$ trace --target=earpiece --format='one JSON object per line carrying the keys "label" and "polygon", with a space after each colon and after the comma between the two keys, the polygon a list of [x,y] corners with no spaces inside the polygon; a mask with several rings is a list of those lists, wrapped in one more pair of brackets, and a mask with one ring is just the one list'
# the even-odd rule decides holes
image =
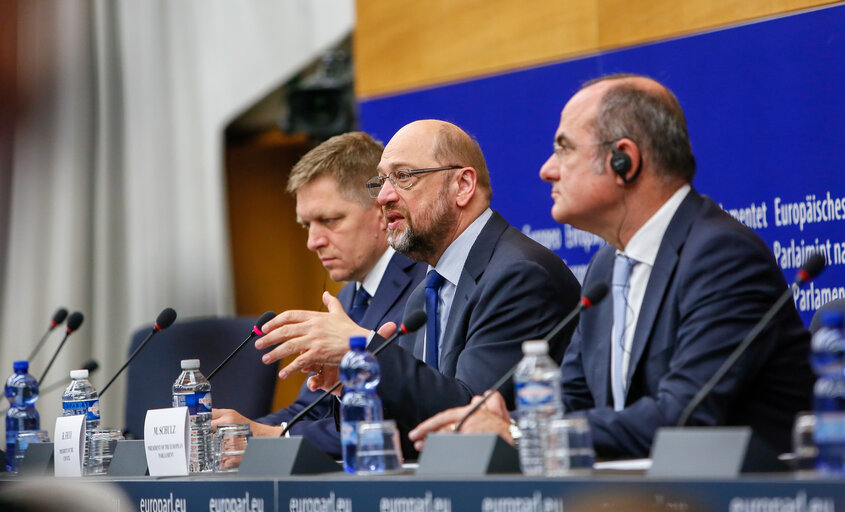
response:
{"label": "earpiece", "polygon": [[611,169],[617,174],[621,176],[626,183],[628,182],[626,178],[627,173],[631,170],[632,163],[629,155],[619,150],[614,143],[611,149],[612,150],[612,154],[610,162]]}
{"label": "earpiece", "polygon": [[636,180],[642,168],[642,159],[640,159],[640,163],[632,176],[628,177],[628,174],[631,170],[632,166],[632,162],[630,157],[627,153],[620,151],[614,142],[611,148],[612,154],[610,161],[610,165],[613,172],[620,176],[624,183],[628,184]]}

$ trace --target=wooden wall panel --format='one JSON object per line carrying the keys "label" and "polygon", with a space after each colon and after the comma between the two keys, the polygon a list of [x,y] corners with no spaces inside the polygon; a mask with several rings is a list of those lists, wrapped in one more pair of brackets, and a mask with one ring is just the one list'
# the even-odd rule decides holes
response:
{"label": "wooden wall panel", "polygon": [[356,74],[356,94],[361,98],[383,95],[431,85],[526,67],[627,45],[645,42],[758,18],[836,2],[820,0],[470,0],[386,1],[358,0],[354,43]]}
{"label": "wooden wall panel", "polygon": [[[257,316],[268,310],[279,312],[291,309],[325,310],[321,301],[322,290],[326,289],[336,295],[342,285],[331,280],[316,256],[306,249],[307,233],[297,223],[295,217],[295,199],[285,192],[288,174],[295,163],[309,148],[304,137],[292,138],[272,132],[256,140],[227,145],[226,160],[230,230],[236,309],[237,314]],[[302,374],[283,381],[278,379],[274,403],[275,408],[288,405],[295,399],[306,374]]]}

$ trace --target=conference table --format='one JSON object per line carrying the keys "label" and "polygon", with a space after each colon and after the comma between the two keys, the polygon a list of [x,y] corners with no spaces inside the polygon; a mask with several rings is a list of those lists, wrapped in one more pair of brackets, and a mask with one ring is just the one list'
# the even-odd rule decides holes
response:
{"label": "conference table", "polygon": [[845,480],[793,473],[746,475],[733,479],[650,478],[640,471],[594,471],[567,476],[531,478],[520,475],[491,475],[480,477],[425,477],[414,475],[411,468],[401,474],[377,476],[357,476],[340,473],[289,477],[240,477],[236,474],[214,474],[186,477],[136,477],[128,478],[94,477],[62,479],[85,485],[101,482],[113,482],[129,496],[129,503],[115,503],[115,511],[167,512],[207,510],[211,512],[249,511],[330,512],[361,511],[400,512],[482,511],[487,512],[554,512],[588,510],[635,510],[765,512],[805,512],[845,510]]}

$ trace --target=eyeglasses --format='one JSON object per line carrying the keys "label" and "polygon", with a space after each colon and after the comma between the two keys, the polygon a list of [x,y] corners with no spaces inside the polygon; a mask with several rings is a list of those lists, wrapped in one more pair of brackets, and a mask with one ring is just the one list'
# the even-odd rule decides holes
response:
{"label": "eyeglasses", "polygon": [[414,169],[398,169],[391,172],[384,176],[374,176],[367,181],[365,186],[369,194],[372,198],[377,198],[386,180],[390,180],[393,186],[406,190],[411,188],[415,182],[414,176],[422,174],[447,170],[460,169],[464,166],[452,165],[436,168]]}
{"label": "eyeglasses", "polygon": [[574,150],[579,146],[586,146],[593,147],[606,145],[613,144],[619,140],[601,141],[596,143],[580,144],[578,146],[571,144],[567,142],[563,142],[562,144],[557,141],[553,142],[553,153],[559,158],[560,158]]}

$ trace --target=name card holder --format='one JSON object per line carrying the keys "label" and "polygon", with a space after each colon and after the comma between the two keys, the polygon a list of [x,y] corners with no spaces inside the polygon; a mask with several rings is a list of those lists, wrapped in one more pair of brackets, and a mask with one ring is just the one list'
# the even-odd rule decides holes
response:
{"label": "name card holder", "polygon": [[119,476],[123,477],[136,476],[145,476],[149,474],[146,458],[146,454],[143,440],[118,440],[115,449],[108,471],[108,476]]}
{"label": "name card holder", "polygon": [[54,473],[56,477],[79,477],[83,475],[85,431],[85,414],[69,416],[58,417],[55,424],[54,435]]}
{"label": "name card holder", "polygon": [[36,443],[30,443],[25,453],[18,470],[20,475],[29,477],[50,475],[54,473],[54,443],[50,442],[40,442]]}
{"label": "name card holder", "polygon": [[254,437],[249,440],[238,473],[241,476],[286,476],[328,473],[342,471],[340,464],[310,442],[300,436],[292,436],[288,438],[264,438]]}
{"label": "name card holder", "polygon": [[188,407],[183,407],[169,408],[148,410],[145,418],[144,431],[144,445],[147,465],[150,476],[181,476],[189,474],[190,435]]}
{"label": "name card holder", "polygon": [[479,476],[491,474],[501,474],[520,473],[518,451],[496,434],[432,434],[427,437],[424,449],[420,457],[416,475],[456,475]]}
{"label": "name card holder", "polygon": [[741,473],[754,473],[788,471],[787,465],[778,460],[776,451],[754,435],[750,427],[665,427],[658,430],[651,451],[652,464],[647,474],[651,477],[690,478],[735,478]]}

